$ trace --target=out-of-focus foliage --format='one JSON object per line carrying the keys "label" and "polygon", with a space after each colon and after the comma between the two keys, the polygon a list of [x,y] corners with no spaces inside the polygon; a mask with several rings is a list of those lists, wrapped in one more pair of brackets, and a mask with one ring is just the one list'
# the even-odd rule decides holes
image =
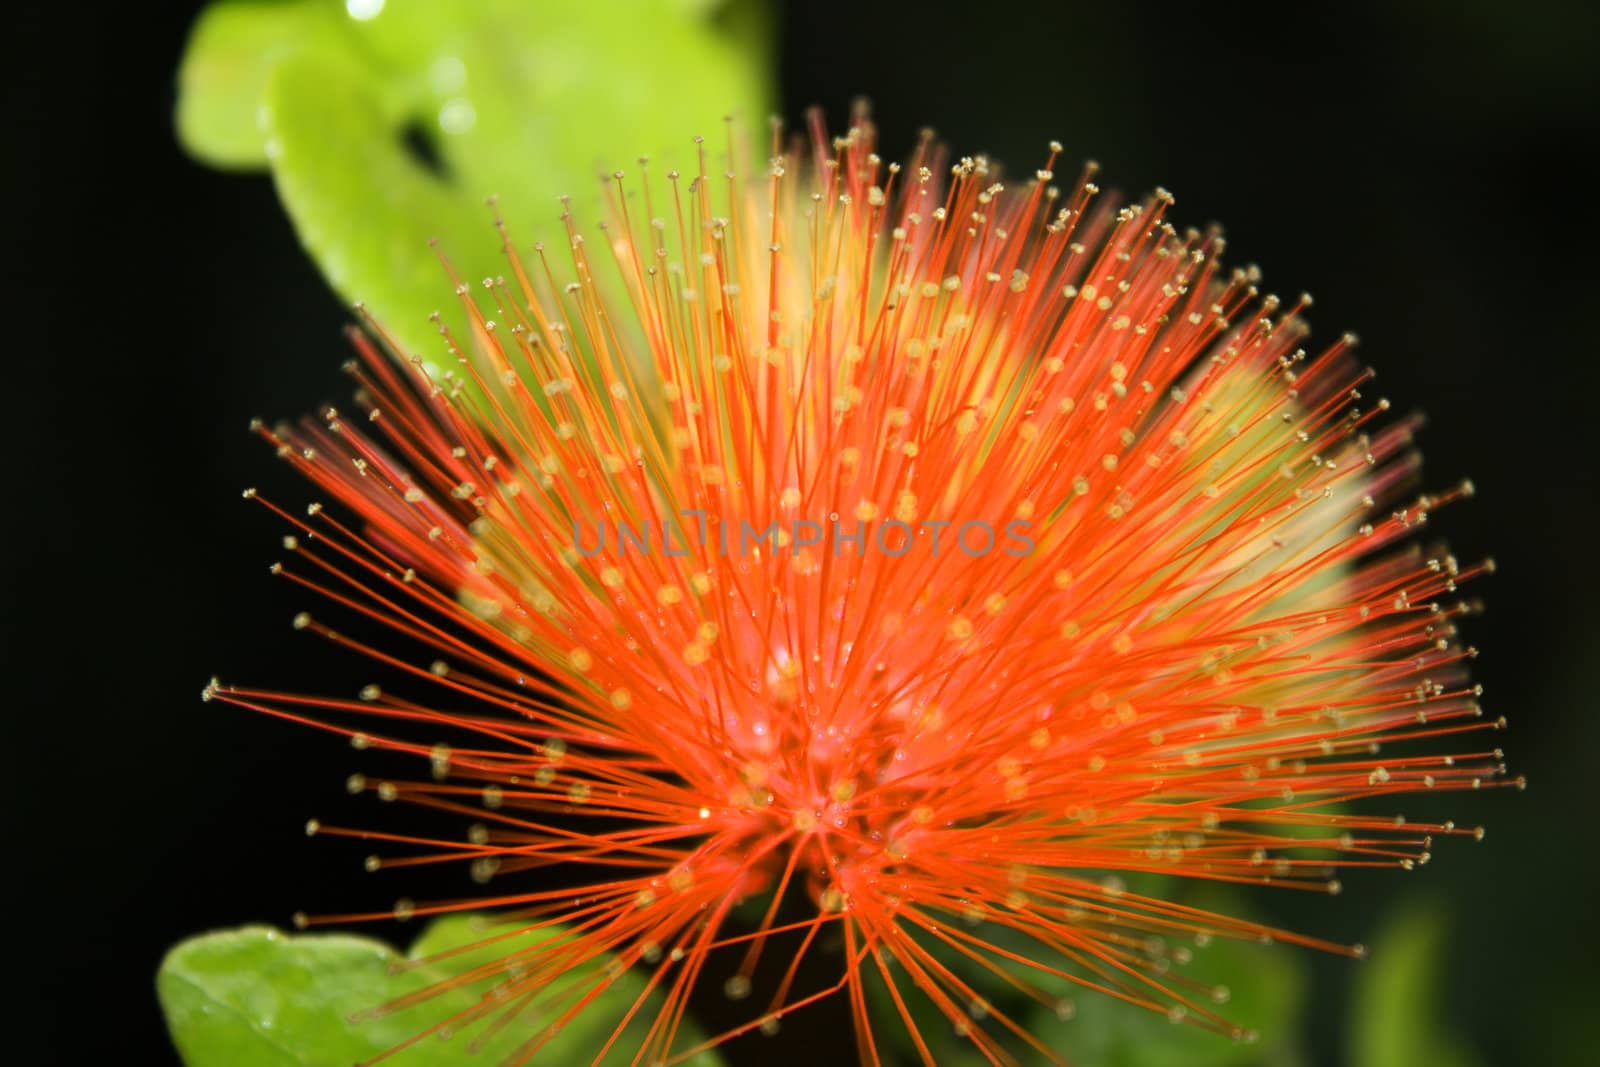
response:
{"label": "out-of-focus foliage", "polygon": [[[405,955],[374,939],[341,934],[289,935],[263,925],[203,934],[173,947],[157,975],[157,989],[173,1039],[187,1067],[343,1067],[372,1058],[437,1023],[477,1006],[493,981],[466,983],[393,1013],[371,1016],[372,1009],[498,958],[535,949],[550,933],[518,934],[516,925],[496,926],[484,917],[460,915],[435,920]],[[506,1010],[520,1014],[513,1024],[495,1030],[500,1014],[447,1040],[433,1034],[384,1061],[399,1067],[450,1063],[495,1064],[510,1059],[567,1005],[537,996],[530,1001],[508,1000]],[[648,978],[638,971],[626,972],[541,1049],[539,1063],[589,1063],[612,1036],[613,1028],[645,991]],[[651,995],[604,1060],[605,1065],[629,1064],[661,1006],[658,992]],[[701,1052],[685,1061],[693,1067],[720,1067],[723,1061],[713,1052]],[[691,1029],[680,1035],[678,1047],[688,1048],[704,1039]]]}
{"label": "out-of-focus foliage", "polygon": [[[1139,1007],[1057,977],[994,957],[998,965],[1037,988],[1050,1003],[1042,1003],[971,959],[932,941],[927,946],[941,962],[980,993],[979,1015],[1002,1013],[1023,1025],[1047,1047],[1065,1053],[1077,1067],[1297,1067],[1303,1062],[1297,1044],[1309,989],[1300,956],[1284,946],[1174,935],[1163,939],[1172,975],[1183,976],[1197,1002],[1251,1035],[1241,1040],[1196,1026],[1194,1021]],[[939,1063],[965,1063],[974,1056],[972,1044],[920,994],[903,970],[892,973],[921,1036]],[[882,979],[869,974],[868,1001],[885,1044],[906,1064],[921,1062],[914,1043]],[[1040,955],[1030,938],[985,928],[983,938],[1019,955]],[[1236,895],[1197,891],[1188,902],[1229,914],[1240,914],[1241,901]],[[1024,1063],[1044,1063],[1046,1058],[1016,1042]],[[1107,980],[1068,965],[1067,971],[1103,986]],[[992,1034],[1005,1034],[1005,1026],[991,1019],[984,1024]],[[1174,882],[1166,878],[1168,896]]]}
{"label": "out-of-focus foliage", "polygon": [[570,196],[575,219],[588,230],[599,215],[601,173],[634,167],[641,154],[690,170],[696,150],[688,135],[704,134],[713,168],[725,150],[724,118],[731,114],[758,128],[771,97],[770,10],[761,0],[488,0],[445,4],[416,0],[227,0],[208,9],[194,26],[179,72],[178,133],[193,156],[222,168],[270,169],[297,233],[339,294],[368,304],[405,351],[434,361],[444,349],[428,317],[435,310],[458,332],[462,320],[429,240],[470,280],[503,273],[504,263],[486,197],[498,196],[499,210],[523,244],[562,238],[559,196]]}
{"label": "out-of-focus foliage", "polygon": [[1447,985],[1445,968],[1449,960],[1449,925],[1443,912],[1423,901],[1413,900],[1389,914],[1374,941],[1372,959],[1362,970],[1351,1012],[1350,1062],[1361,1067],[1412,1067],[1421,1063],[1434,1067],[1481,1067],[1481,1061],[1447,1026],[1440,1012],[1441,991]]}

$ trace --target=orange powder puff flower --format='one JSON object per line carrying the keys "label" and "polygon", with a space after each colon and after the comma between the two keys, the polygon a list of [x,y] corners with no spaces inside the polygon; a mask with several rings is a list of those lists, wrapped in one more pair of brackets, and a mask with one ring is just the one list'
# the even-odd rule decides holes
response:
{"label": "orange powder puff flower", "polygon": [[[1307,351],[1304,308],[1257,292],[1255,272],[1221,268],[1219,235],[1173,229],[1167,193],[1115,207],[1084,174],[1057,187],[1052,167],[1009,181],[984,157],[950,161],[927,139],[904,167],[880,161],[865,116],[846,135],[774,156],[764,170],[713,168],[613,182],[611,223],[525,261],[506,238],[509,275],[457,288],[471,326],[443,366],[392,360],[380,326],[357,338],[361,413],[260,432],[358,524],[314,504],[299,528],[282,575],[432,651],[415,662],[301,616],[296,624],[385,664],[401,684],[351,702],[213,685],[208,696],[348,734],[359,744],[430,759],[434,774],[352,787],[477,820],[463,842],[320,827],[411,848],[396,864],[459,860],[496,891],[479,900],[401,905],[405,914],[494,905],[553,937],[471,974],[500,988],[438,1029],[527,1025],[520,1063],[633,964],[660,998],[634,1062],[674,1062],[694,1051],[684,1028],[687,1002],[714,953],[734,961],[726,993],[747,997],[764,950],[783,949],[745,1023],[704,1043],[763,1027],[829,995],[848,998],[862,1061],[880,1062],[884,1027],[903,1027],[931,1063],[912,1005],[929,999],[988,1062],[1066,1058],[1001,1011],[973,1014],[972,963],[1051,1004],[1041,984],[1071,982],[1225,1033],[1235,1031],[1204,988],[1182,982],[1161,946],[1165,937],[1266,937],[1355,954],[1361,951],[1131,892],[1114,876],[1132,871],[1336,892],[1337,868],[1423,864],[1432,839],[1481,830],[1406,822],[1368,800],[1504,784],[1500,751],[1477,742],[1484,721],[1456,637],[1458,583],[1484,571],[1408,541],[1434,510],[1471,489],[1412,497],[1411,425],[1365,399],[1350,337]],[[867,1010],[867,981],[886,983],[893,1012]],[[807,985],[802,960],[833,960],[829,982]],[[551,1005],[531,1024],[515,1017],[536,996]]]}

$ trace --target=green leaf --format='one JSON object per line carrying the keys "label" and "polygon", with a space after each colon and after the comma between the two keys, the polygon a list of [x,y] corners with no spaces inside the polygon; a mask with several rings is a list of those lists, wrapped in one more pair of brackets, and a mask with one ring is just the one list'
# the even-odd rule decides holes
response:
{"label": "green leaf", "polygon": [[1356,985],[1350,1044],[1352,1063],[1365,1067],[1406,1067],[1424,1063],[1432,1067],[1477,1067],[1482,1062],[1458,1036],[1450,1032],[1439,1016],[1439,993],[1444,986],[1449,927],[1448,917],[1436,906],[1413,901],[1392,913],[1374,940],[1370,956]]}
{"label": "green leaf", "polygon": [[1076,1012],[1066,1021],[1043,1009],[1034,1016],[1033,1029],[1048,1043],[1067,1052],[1078,1067],[1284,1067],[1302,1062],[1296,1044],[1306,998],[1306,981],[1294,948],[1217,938],[1204,947],[1192,946],[1193,962],[1173,968],[1175,973],[1208,986],[1227,988],[1227,1002],[1208,1006],[1230,1023],[1254,1034],[1250,1040],[1239,1040],[1182,1021],[1175,1023],[1162,1015],[1088,990],[1069,995]]}
{"label": "green leaf", "polygon": [[[290,935],[263,925],[206,933],[172,948],[157,975],[157,990],[174,1041],[187,1067],[346,1067],[381,1054],[449,1016],[476,1006],[493,981],[457,986],[411,1007],[372,1016],[371,1009],[491,961],[535,946],[551,933],[519,934],[517,925],[498,925],[478,916],[451,916],[432,923],[405,958],[381,941],[343,934]],[[589,1064],[646,985],[644,975],[628,971],[540,1050],[540,1062]],[[514,1021],[470,1052],[467,1040],[478,1028],[447,1041],[433,1035],[383,1061],[396,1067],[457,1063],[491,1067],[513,1055],[537,1028]],[[661,1003],[653,994],[602,1062],[613,1067],[629,1063]],[[720,1067],[721,1058],[709,1051],[686,1061],[696,1067]],[[702,1039],[692,1029],[681,1036],[677,1047],[687,1048]]]}
{"label": "green leaf", "polygon": [[[354,0],[348,6],[335,0],[253,3],[231,0],[209,10],[196,25],[180,70],[179,133],[191,153],[221,166],[269,165],[300,238],[341,296],[369,304],[406,351],[434,360],[445,351],[427,316],[436,309],[465,342],[451,287],[427,242],[434,237],[468,280],[504,273],[499,241],[484,199],[497,194],[504,217],[525,247],[540,239],[564,245],[559,196],[570,195],[575,218],[589,230],[600,212],[599,174],[619,167],[632,171],[640,154],[687,171],[697,165],[693,135],[706,135],[709,166],[720,171],[725,150],[724,115],[758,123],[770,100],[770,10],[759,0],[589,0],[579,3],[479,0],[467,5],[414,0]],[[424,141],[439,163],[435,169],[411,147],[408,138]]]}
{"label": "green leaf", "polygon": [[[924,944],[950,969],[976,990],[994,1010],[1017,1020],[1047,1046],[1065,1055],[1076,1067],[1294,1067],[1302,1062],[1297,1040],[1308,991],[1302,963],[1293,948],[1216,938],[1201,947],[1181,937],[1168,937],[1171,947],[1187,947],[1193,956],[1188,963],[1172,962],[1170,982],[1189,981],[1228,988],[1227,1003],[1206,1005],[1233,1025],[1257,1032],[1254,1041],[1238,1041],[1187,1022],[1173,1023],[1164,1015],[1020,965],[996,961],[1040,990],[1056,1007],[1042,1005],[970,959],[926,940]],[[922,1035],[938,1062],[966,1062],[974,1057],[973,1047],[911,983],[902,969],[895,979]],[[881,1040],[907,1065],[921,1062],[882,981],[869,972],[866,989]],[[1230,915],[1242,915],[1237,897],[1208,887],[1186,885],[1165,879],[1166,896],[1181,896],[1185,903]],[[995,923],[973,931],[1002,949],[1024,956],[1039,956],[1040,948],[1033,940]],[[1008,1038],[1012,1051],[1024,1065],[1045,1062],[1040,1054]],[[1006,1036],[1004,1026],[992,1021],[982,1025],[994,1036]],[[1156,879],[1139,879],[1142,890]]]}
{"label": "green leaf", "polygon": [[331,65],[353,69],[370,78],[376,74],[354,47],[341,6],[319,0],[254,0],[216,4],[204,10],[192,29],[178,72],[177,131],[181,145],[199,160],[223,169],[259,170],[269,165],[258,120],[268,80],[278,63],[296,54],[312,54]]}

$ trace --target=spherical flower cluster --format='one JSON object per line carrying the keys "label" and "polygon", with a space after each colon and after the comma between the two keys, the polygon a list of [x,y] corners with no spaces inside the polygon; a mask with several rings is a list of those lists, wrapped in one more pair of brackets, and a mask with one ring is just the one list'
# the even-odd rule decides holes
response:
{"label": "spherical flower cluster", "polygon": [[[1487,568],[1417,547],[1416,530],[1470,486],[1415,496],[1411,421],[1386,417],[1347,338],[1306,349],[1308,300],[1262,295],[1255,270],[1225,270],[1219,234],[1174,229],[1166,192],[1120,206],[1094,185],[1094,167],[1058,184],[1055,144],[1042,170],[1015,178],[925,140],[904,166],[881,161],[865,116],[786,151],[776,130],[767,166],[711,165],[703,143],[696,173],[615,175],[608,224],[525,258],[506,237],[507,274],[456,287],[470,326],[436,363],[393,350],[375,319],[356,338],[360,410],[261,432],[337,506],[279,515],[298,528],[278,573],[432,654],[414,661],[303,614],[295,624],[372,658],[390,677],[352,701],[214,685],[207,695],[348,734],[358,745],[416,754],[433,773],[350,785],[473,820],[462,841],[316,826],[393,843],[396,863],[460,862],[491,887],[480,900],[400,905],[406,915],[494,905],[553,936],[472,975],[497,979],[497,994],[438,1028],[498,1027],[538,996],[546,1007],[520,1051],[525,1060],[629,967],[642,968],[657,1002],[636,1062],[672,1062],[686,1054],[685,1008],[714,953],[736,961],[724,991],[753,999],[746,1024],[705,1041],[765,1027],[827,996],[847,997],[863,1062],[879,1062],[881,1028],[904,1027],[928,1056],[912,1002],[931,1001],[989,1062],[1064,1057],[983,999],[955,957],[1051,1004],[1065,982],[1228,1033],[1227,1011],[1173,968],[1173,943],[1198,936],[1263,938],[1359,952],[1129,890],[1122,878],[1142,872],[1336,892],[1338,868],[1423,864],[1432,840],[1473,829],[1398,819],[1391,796],[1504,783],[1457,637],[1457,585]],[[826,957],[836,981],[807,986],[801,962]],[[891,1010],[868,1009],[867,981],[887,986]]]}

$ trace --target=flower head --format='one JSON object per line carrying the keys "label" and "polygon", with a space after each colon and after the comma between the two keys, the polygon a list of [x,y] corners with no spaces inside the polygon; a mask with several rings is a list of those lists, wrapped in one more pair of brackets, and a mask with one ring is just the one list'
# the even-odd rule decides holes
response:
{"label": "flower head", "polygon": [[[1336,892],[1338,867],[1426,863],[1431,840],[1473,829],[1405,822],[1384,804],[1393,793],[1474,789],[1504,780],[1456,636],[1457,584],[1487,568],[1414,546],[1417,527],[1470,486],[1413,497],[1412,421],[1387,418],[1346,338],[1309,350],[1300,300],[1260,294],[1256,271],[1223,269],[1219,234],[1174,229],[1166,192],[1118,207],[1093,184],[1094,166],[1057,185],[1055,145],[1042,170],[1012,180],[984,157],[949,160],[927,139],[904,167],[880,161],[864,115],[842,136],[783,153],[776,131],[768,167],[701,162],[694,174],[614,176],[610,224],[525,259],[506,237],[508,275],[457,285],[472,335],[447,337],[449,359],[392,361],[380,326],[356,337],[361,410],[261,433],[358,523],[314,504],[278,572],[437,655],[418,663],[302,615],[297,624],[381,662],[400,683],[347,702],[213,685],[208,694],[429,760],[433,774],[351,786],[476,820],[464,842],[389,835],[406,862],[459,861],[495,889],[483,900],[402,906],[407,913],[500,905],[559,935],[477,973],[500,980],[498,995],[440,1027],[499,1026],[532,996],[553,998],[524,1055],[630,965],[646,967],[664,1002],[643,1040],[641,1062],[669,1061],[692,1050],[680,1033],[687,1001],[713,952],[737,961],[725,992],[745,998],[764,952],[783,946],[741,1033],[835,994],[849,999],[863,1061],[880,1058],[875,1028],[904,1026],[927,1055],[909,1004],[922,997],[963,1028],[981,1057],[1060,1056],[1003,1013],[972,1010],[983,994],[947,960],[958,957],[1048,1002],[1068,983],[1227,1032],[1226,1010],[1172,972],[1169,942],[1195,935],[1276,939],[1360,952],[1131,891],[1118,879],[1135,871]],[[837,982],[807,988],[799,964],[814,953],[834,959]],[[891,1009],[868,1018],[867,976],[887,987]]]}

